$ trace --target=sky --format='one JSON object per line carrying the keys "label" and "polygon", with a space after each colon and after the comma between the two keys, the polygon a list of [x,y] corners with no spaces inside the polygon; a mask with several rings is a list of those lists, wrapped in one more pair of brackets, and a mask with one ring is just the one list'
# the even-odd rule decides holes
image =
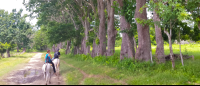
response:
{"label": "sky", "polygon": [[[23,2],[23,0],[0,0],[0,9],[5,9],[3,10],[10,12],[8,13],[12,12],[12,9],[16,9],[18,12],[22,7],[23,11],[22,15],[26,14],[30,14],[30,12],[26,11],[26,9],[24,5],[22,4]],[[29,19],[31,18],[27,18],[26,21],[32,23],[30,24],[35,25],[37,23],[37,19],[36,18],[31,20]],[[25,0],[27,1],[29,0]]]}

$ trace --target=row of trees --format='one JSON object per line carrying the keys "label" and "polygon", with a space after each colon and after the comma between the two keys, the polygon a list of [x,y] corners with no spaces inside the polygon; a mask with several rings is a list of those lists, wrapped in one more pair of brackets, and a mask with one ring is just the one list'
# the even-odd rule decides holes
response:
{"label": "row of trees", "polygon": [[9,58],[10,56],[10,50],[16,48],[19,53],[19,49],[23,48],[23,52],[27,51],[26,50],[26,47],[29,45],[32,32],[32,28],[31,24],[25,21],[28,16],[26,15],[21,16],[23,11],[21,8],[17,13],[16,9],[13,9],[11,13],[8,13],[8,12],[4,10],[0,10],[0,47],[1,45],[0,50],[2,58],[5,51],[6,49],[7,55]]}
{"label": "row of trees", "polygon": [[[175,66],[173,57],[172,40],[176,39],[180,39],[184,40],[191,39],[195,41],[198,41],[200,37],[198,28],[198,26],[200,30],[199,7],[199,0],[147,0],[29,0],[29,3],[24,3],[26,7],[32,14],[36,13],[39,15],[35,16],[40,20],[36,23],[41,27],[41,31],[47,36],[46,40],[55,48],[55,44],[62,42],[67,41],[66,52],[67,54],[70,48],[74,54],[90,54],[94,57],[99,55],[112,56],[115,52],[115,42],[120,32],[122,35],[122,42],[120,56],[121,61],[125,58],[133,58],[142,61],[150,61],[152,58],[151,46],[151,42],[149,30],[151,28],[155,28],[155,37],[157,46],[156,51],[156,56],[159,62],[165,62],[164,53],[164,40],[169,42],[171,61],[172,59],[173,69]],[[195,22],[194,27],[190,27],[184,22],[185,20]],[[149,19],[147,17],[147,10],[153,13],[153,18]],[[90,53],[90,45],[94,49]],[[117,16],[120,16],[120,20],[117,20]]]}

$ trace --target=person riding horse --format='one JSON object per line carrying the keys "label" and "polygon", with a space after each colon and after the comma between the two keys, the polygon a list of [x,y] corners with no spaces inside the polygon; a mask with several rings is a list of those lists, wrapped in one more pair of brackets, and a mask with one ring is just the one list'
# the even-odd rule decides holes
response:
{"label": "person riding horse", "polygon": [[57,76],[54,64],[51,59],[52,57],[50,53],[50,50],[47,50],[47,54],[45,56],[45,63],[49,63],[52,64],[53,70],[55,75]]}
{"label": "person riding horse", "polygon": [[59,50],[61,49],[57,49],[57,52],[54,53],[54,58],[53,56],[52,61],[55,59],[59,59],[60,55],[60,54]]}

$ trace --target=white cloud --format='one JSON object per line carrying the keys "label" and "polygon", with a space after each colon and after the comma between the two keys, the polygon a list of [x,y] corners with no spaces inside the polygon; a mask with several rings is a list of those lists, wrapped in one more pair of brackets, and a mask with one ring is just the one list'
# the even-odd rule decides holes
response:
{"label": "white cloud", "polygon": [[[23,0],[0,0],[0,9],[5,9],[3,10],[10,12],[8,13],[12,12],[12,9],[16,9],[18,11],[21,9],[23,9],[23,11],[22,15],[26,14],[30,14],[30,12],[26,11],[26,9],[24,5],[23,4]],[[37,19],[34,19],[30,20],[30,18],[25,19],[28,21],[26,22],[29,22],[33,25],[35,25],[37,21]]]}

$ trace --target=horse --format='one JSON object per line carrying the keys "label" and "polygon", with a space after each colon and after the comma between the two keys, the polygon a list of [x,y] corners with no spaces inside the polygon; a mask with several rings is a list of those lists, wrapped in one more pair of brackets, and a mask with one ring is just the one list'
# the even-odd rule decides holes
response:
{"label": "horse", "polygon": [[52,62],[54,63],[57,74],[59,75],[59,73],[60,61],[58,58],[54,59]]}
{"label": "horse", "polygon": [[50,85],[51,81],[51,76],[53,73],[53,68],[50,63],[45,63],[42,68],[42,69],[44,76],[44,77],[46,81],[46,86],[47,84],[48,82]]}

